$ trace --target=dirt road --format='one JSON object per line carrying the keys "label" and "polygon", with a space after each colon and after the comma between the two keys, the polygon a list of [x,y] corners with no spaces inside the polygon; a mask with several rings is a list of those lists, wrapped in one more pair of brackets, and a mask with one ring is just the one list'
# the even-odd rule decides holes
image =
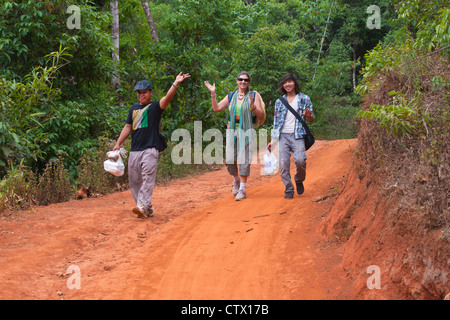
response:
{"label": "dirt road", "polygon": [[[283,198],[283,187],[279,174],[272,176],[260,175],[262,165],[254,165],[248,183],[248,198],[236,203],[231,193],[231,180],[225,168],[172,182],[155,189],[154,197],[155,217],[148,219],[138,219],[131,211],[133,200],[129,191],[101,197],[56,204],[0,218],[0,299],[234,299],[351,299],[352,284],[345,280],[339,267],[342,256],[338,245],[325,242],[318,229],[319,223],[327,213],[337,193],[341,191],[352,162],[352,150],[356,140],[319,141],[307,152],[308,163],[304,194],[288,201]],[[74,288],[74,280],[79,280],[80,288]],[[73,273],[71,266],[79,269]]]}

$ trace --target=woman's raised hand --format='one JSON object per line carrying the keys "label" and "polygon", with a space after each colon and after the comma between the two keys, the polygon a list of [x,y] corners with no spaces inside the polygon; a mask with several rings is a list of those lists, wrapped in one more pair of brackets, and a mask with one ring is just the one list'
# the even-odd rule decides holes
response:
{"label": "woman's raised hand", "polygon": [[211,93],[215,93],[215,84],[211,85],[208,81],[205,81],[204,83],[207,88]]}

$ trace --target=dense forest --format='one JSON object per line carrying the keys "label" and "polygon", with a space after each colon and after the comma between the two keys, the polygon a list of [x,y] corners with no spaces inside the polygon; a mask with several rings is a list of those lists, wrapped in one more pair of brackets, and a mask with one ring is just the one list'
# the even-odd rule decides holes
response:
{"label": "dense forest", "polygon": [[[392,113],[384,106],[361,109],[361,105],[377,86],[376,77],[389,69],[407,73],[412,65],[400,59],[406,55],[440,57],[439,65],[448,65],[450,33],[450,10],[448,1],[355,0],[154,0],[150,1],[122,0],[39,1],[35,0],[3,1],[0,6],[0,166],[0,210],[65,200],[74,188],[90,185],[96,192],[105,193],[127,182],[125,178],[115,178],[104,174],[102,170],[104,155],[118,135],[125,121],[129,106],[137,102],[133,87],[139,80],[146,79],[152,81],[156,100],[164,95],[179,72],[190,73],[191,77],[180,86],[171,105],[164,113],[162,127],[168,137],[177,127],[193,131],[194,121],[202,120],[202,130],[225,127],[225,115],[212,112],[209,91],[202,85],[205,80],[216,84],[219,99],[236,88],[236,75],[245,69],[252,77],[252,90],[259,91],[266,104],[267,120],[261,128],[270,130],[273,120],[274,103],[278,96],[277,85],[283,74],[291,72],[299,76],[302,91],[311,97],[316,118],[311,127],[318,139],[356,138],[361,120],[371,119],[381,123],[396,136],[413,133],[424,118],[414,118],[419,99],[420,87],[415,97],[398,89]],[[448,129],[448,73],[441,69],[430,78],[432,88],[443,93],[439,101],[446,107],[438,109],[443,132]],[[173,165],[168,151],[161,155],[159,175],[173,176],[192,169]],[[441,164],[446,133],[435,139],[432,160]],[[421,80],[410,77],[411,82]]]}

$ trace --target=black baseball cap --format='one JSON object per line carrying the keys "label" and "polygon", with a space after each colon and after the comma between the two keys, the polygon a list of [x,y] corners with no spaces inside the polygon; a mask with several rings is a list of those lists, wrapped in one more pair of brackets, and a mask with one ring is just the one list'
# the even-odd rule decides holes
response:
{"label": "black baseball cap", "polygon": [[143,90],[153,90],[153,87],[150,81],[144,80],[142,80],[137,83],[134,89],[134,91]]}

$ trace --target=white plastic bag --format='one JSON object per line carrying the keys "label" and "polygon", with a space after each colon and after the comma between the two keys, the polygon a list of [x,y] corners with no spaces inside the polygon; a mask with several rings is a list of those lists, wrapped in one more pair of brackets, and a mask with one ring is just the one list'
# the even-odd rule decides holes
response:
{"label": "white plastic bag", "polygon": [[121,176],[124,174],[125,166],[123,162],[122,157],[126,158],[126,150],[122,148],[120,149],[115,151],[111,151],[107,152],[107,156],[108,158],[109,159],[104,162],[104,170],[116,176]]}
{"label": "white plastic bag", "polygon": [[274,154],[269,151],[268,150],[264,156],[264,164],[265,174],[270,175],[275,173],[278,167],[278,163],[277,159]]}

